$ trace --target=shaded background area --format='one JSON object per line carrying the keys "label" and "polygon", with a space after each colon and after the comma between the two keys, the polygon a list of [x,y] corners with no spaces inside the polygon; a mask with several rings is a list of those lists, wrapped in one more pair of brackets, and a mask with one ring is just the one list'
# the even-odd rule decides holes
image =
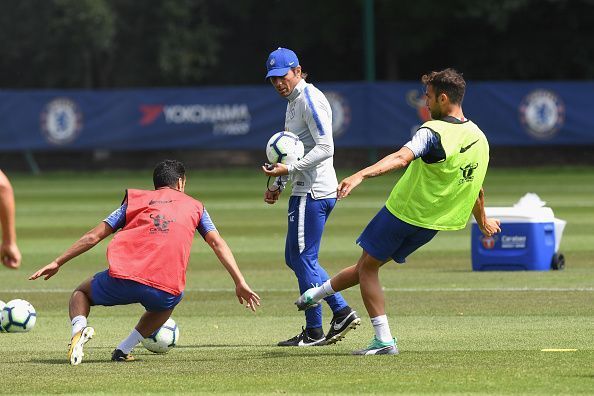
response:
{"label": "shaded background area", "polygon": [[468,0],[441,2],[426,0],[407,2],[383,0],[305,0],[295,3],[279,0],[258,1],[254,0],[169,0],[145,2],[129,0],[4,0],[0,4],[0,86],[4,88],[94,88],[205,85],[263,84],[264,63],[268,53],[280,45],[295,49],[313,81],[353,81],[365,79],[364,18],[365,5],[371,3],[375,15],[372,28],[375,39],[375,77],[379,80],[416,80],[426,71],[452,66],[462,70],[469,80],[594,79],[594,64],[591,60],[594,45],[594,2],[590,0],[503,0],[495,2],[479,2]]}

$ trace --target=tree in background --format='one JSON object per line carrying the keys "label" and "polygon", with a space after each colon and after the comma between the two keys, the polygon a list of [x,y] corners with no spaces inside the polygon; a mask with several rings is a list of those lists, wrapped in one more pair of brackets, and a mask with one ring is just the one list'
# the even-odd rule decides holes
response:
{"label": "tree in background", "polygon": [[103,61],[113,45],[115,30],[114,22],[115,16],[105,0],[53,0],[51,1],[13,1],[3,2],[0,14],[0,67],[2,87],[75,87],[88,88],[96,86],[102,73],[101,66]]}
{"label": "tree in background", "polygon": [[4,87],[26,88],[30,87],[49,88],[90,88],[122,86],[176,85],[204,81],[208,69],[218,64],[217,54],[220,47],[220,29],[209,22],[208,11],[208,1],[184,0],[167,0],[156,2],[141,2],[130,0],[14,0],[3,3],[0,21],[0,85]]}
{"label": "tree in background", "polygon": [[116,39],[111,52],[112,68],[108,85],[119,86],[136,86],[196,84],[207,80],[208,73],[219,64],[219,53],[222,45],[221,38],[222,28],[213,24],[210,17],[212,1],[202,0],[169,0],[154,2],[140,2],[133,0],[109,0],[111,6],[117,16],[116,24],[117,30]]}

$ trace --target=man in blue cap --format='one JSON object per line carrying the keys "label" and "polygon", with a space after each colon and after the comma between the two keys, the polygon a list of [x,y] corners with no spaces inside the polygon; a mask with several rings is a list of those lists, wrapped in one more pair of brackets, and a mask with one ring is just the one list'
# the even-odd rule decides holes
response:
{"label": "man in blue cap", "polygon": [[[307,74],[303,72],[296,54],[291,49],[279,48],[270,54],[266,63],[267,72],[266,77],[280,95],[288,100],[284,129],[297,135],[304,144],[305,156],[295,163],[286,165],[281,163],[274,164],[272,168],[262,167],[264,173],[277,178],[272,189],[267,189],[264,194],[264,201],[269,204],[276,203],[287,181],[291,180],[292,188],[288,211],[288,229],[285,250],[285,261],[297,277],[301,294],[314,285],[322,285],[329,277],[318,261],[318,253],[325,224],[336,203],[336,189],[338,184],[333,164],[334,145],[332,134],[332,111],[327,99],[320,90],[305,81]],[[306,325],[299,334],[285,341],[278,342],[278,346],[308,346],[332,344],[341,340],[349,330],[359,325],[361,321],[355,311],[351,309],[340,294],[337,293],[325,299],[334,313],[328,332],[325,336],[322,327],[322,306],[312,307],[305,311]]]}

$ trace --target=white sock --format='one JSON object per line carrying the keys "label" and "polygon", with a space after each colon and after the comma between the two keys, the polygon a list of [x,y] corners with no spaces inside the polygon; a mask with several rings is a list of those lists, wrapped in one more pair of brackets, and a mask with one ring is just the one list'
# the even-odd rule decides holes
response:
{"label": "white sock", "polygon": [[371,318],[371,322],[374,328],[375,333],[378,340],[382,342],[391,342],[393,339],[389,326],[388,320],[386,314]]}
{"label": "white sock", "polygon": [[133,329],[128,337],[124,340],[118,345],[117,349],[120,349],[123,353],[128,354],[130,353],[137,344],[141,342],[141,341],[144,337],[135,329]]}
{"label": "white sock", "polygon": [[78,315],[71,320],[72,328],[72,336],[73,336],[80,331],[86,327],[87,327],[87,319],[86,317],[82,315]]}
{"label": "white sock", "polygon": [[316,302],[324,298],[332,295],[336,293],[335,292],[332,288],[330,282],[330,280],[325,281],[321,286],[317,287],[314,289],[313,298]]}
{"label": "white sock", "polygon": [[330,279],[327,280],[327,281],[322,284],[321,288],[322,288],[325,295],[324,297],[330,296],[336,293],[332,288]]}

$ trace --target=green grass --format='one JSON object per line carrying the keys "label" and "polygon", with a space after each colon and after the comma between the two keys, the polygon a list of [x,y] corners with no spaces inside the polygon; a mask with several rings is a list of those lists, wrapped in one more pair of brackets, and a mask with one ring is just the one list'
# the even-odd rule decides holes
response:
{"label": "green grass", "polygon": [[[142,312],[141,306],[94,307],[89,320],[97,334],[85,349],[85,362],[76,368],[68,365],[65,357],[70,335],[67,307],[70,291],[86,278],[106,267],[105,242],[65,266],[57,276],[48,281],[26,281],[28,275],[55,257],[119,205],[125,188],[151,188],[151,172],[71,173],[50,173],[37,177],[24,174],[10,175],[16,192],[19,242],[24,258],[21,271],[0,270],[0,299],[24,298],[37,308],[38,320],[33,332],[22,334],[0,334],[0,394],[70,393],[85,394],[139,393],[348,394],[364,393],[391,394],[594,394],[594,168],[542,169],[498,169],[490,171],[486,182],[487,206],[510,206],[526,192],[536,192],[568,224],[561,245],[568,267],[560,272],[471,272],[469,230],[440,233],[433,241],[411,256],[406,265],[389,264],[381,271],[392,332],[398,337],[401,355],[370,358],[349,356],[350,351],[367,344],[373,334],[357,288],[343,293],[364,318],[363,325],[336,346],[297,349],[274,347],[276,342],[298,333],[304,317],[291,304],[298,295],[295,277],[285,265],[283,252],[286,222],[286,196],[274,207],[263,203],[264,178],[255,170],[191,172],[187,191],[204,202],[220,232],[230,244],[249,283],[262,297],[262,307],[255,315],[238,305],[231,280],[200,238],[193,245],[186,296],[173,315],[181,329],[180,345],[166,355],[154,355],[139,346],[134,350],[137,361],[126,365],[109,362],[111,350],[127,335]],[[361,252],[353,240],[382,205],[398,174],[366,181],[352,196],[338,204],[328,223],[322,244],[321,261],[331,274],[355,262]],[[541,352],[547,348],[578,349],[574,352]],[[325,308],[325,324],[330,320],[329,310]]]}

